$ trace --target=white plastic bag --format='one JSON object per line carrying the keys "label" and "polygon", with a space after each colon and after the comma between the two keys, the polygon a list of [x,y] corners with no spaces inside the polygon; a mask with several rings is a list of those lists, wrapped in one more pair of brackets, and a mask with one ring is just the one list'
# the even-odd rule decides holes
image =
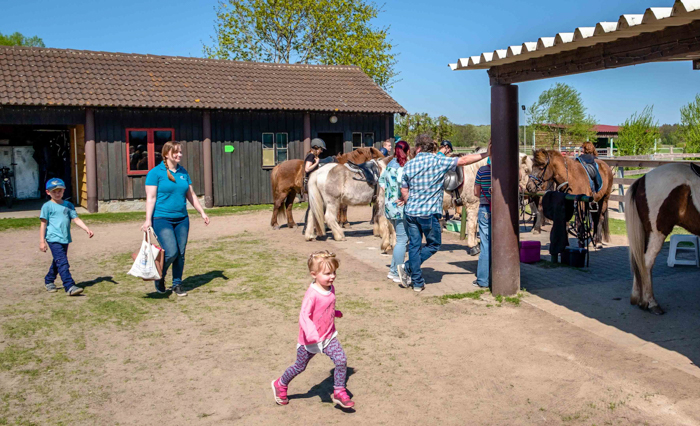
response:
{"label": "white plastic bag", "polygon": [[146,280],[159,280],[161,277],[156,266],[155,261],[160,249],[151,243],[151,234],[152,230],[151,228],[146,232],[144,232],[144,236],[140,250],[128,274]]}

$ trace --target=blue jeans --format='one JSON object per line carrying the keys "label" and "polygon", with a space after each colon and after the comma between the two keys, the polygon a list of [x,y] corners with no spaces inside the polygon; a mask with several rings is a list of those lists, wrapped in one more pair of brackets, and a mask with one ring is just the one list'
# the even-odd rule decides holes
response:
{"label": "blue jeans", "polygon": [[490,242],[491,228],[491,215],[490,206],[486,205],[480,205],[478,211],[478,223],[480,238],[480,248],[481,250],[478,261],[477,274],[477,284],[481,287],[489,287],[490,281],[490,266],[491,246]]}
{"label": "blue jeans", "polygon": [[391,274],[397,275],[397,267],[404,263],[405,255],[407,250],[408,236],[406,229],[406,222],[404,217],[400,219],[394,219],[390,220],[395,229],[396,235],[396,245],[394,246],[392,259],[390,269]]}
{"label": "blue jeans", "polygon": [[181,218],[153,218],[153,228],[160,243],[165,252],[162,279],[165,278],[168,269],[172,264],[172,286],[174,287],[182,284],[182,278],[185,260],[185,254],[189,230],[189,216]]}
{"label": "blue jeans", "polygon": [[[428,216],[405,216],[406,226],[409,239],[408,249],[409,257],[408,266],[405,271],[410,274],[413,287],[423,287],[425,282],[422,276],[421,265],[436,252],[439,250],[441,243],[441,226],[439,220],[442,214],[435,214]],[[421,247],[423,235],[425,236],[426,242],[425,246]]]}
{"label": "blue jeans", "polygon": [[48,246],[51,251],[53,258],[48,274],[45,277],[45,284],[54,283],[59,273],[66,293],[75,283],[69,270],[70,266],[67,257],[67,253],[69,244],[64,244],[53,242],[47,242]]}

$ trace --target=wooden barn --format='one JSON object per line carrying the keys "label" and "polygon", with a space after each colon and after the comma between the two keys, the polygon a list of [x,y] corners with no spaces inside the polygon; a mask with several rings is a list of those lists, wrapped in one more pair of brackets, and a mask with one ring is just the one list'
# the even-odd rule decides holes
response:
{"label": "wooden barn", "polygon": [[143,199],[145,174],[161,160],[161,145],[170,140],[182,141],[184,154],[183,165],[191,175],[197,195],[204,196],[207,207],[272,203],[269,175],[274,165],[287,159],[303,158],[312,138],[319,137],[327,142],[329,156],[393,139],[394,114],[407,112],[357,67],[258,63],[192,58],[56,49],[0,46],[0,167],[13,164],[17,198],[40,198],[45,180],[54,177],[62,177],[68,186],[66,197],[95,213],[103,202]]}

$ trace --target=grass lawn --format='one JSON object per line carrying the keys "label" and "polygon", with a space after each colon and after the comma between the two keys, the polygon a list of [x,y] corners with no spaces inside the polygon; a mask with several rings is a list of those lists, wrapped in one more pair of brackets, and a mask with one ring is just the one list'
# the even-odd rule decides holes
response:
{"label": "grass lawn", "polygon": [[[87,214],[82,214],[80,217],[87,225],[143,221],[145,218],[145,212],[139,211],[137,212],[103,213]],[[214,208],[205,210],[210,217],[233,215],[240,213],[267,210],[271,211],[273,206],[269,204],[255,205],[223,207]],[[39,222],[38,218],[10,218],[6,219],[0,219],[0,232],[12,229],[25,229],[39,226]],[[294,206],[295,209],[306,209],[307,203],[301,203]],[[193,217],[198,217],[198,213],[192,209],[188,213]]]}

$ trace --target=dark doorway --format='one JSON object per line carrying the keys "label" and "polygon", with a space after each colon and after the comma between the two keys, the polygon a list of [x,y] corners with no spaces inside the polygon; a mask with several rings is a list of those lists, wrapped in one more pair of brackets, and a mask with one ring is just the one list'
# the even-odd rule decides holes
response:
{"label": "dark doorway", "polygon": [[339,154],[343,154],[343,133],[318,133],[318,137],[322,139],[326,144],[327,149],[323,153],[320,157],[323,158],[334,156]]}

